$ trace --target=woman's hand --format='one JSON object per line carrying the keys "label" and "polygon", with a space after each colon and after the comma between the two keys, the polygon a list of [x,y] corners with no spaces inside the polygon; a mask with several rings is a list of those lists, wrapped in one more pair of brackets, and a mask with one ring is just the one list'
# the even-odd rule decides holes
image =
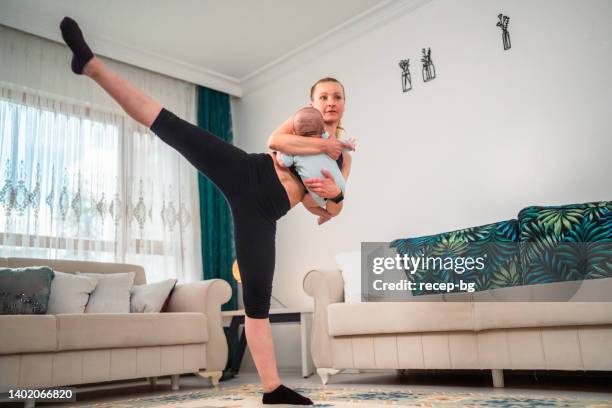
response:
{"label": "woman's hand", "polygon": [[309,190],[315,193],[321,197],[327,199],[336,197],[340,194],[341,190],[336,184],[333,177],[329,171],[325,169],[320,169],[325,178],[313,178],[305,179],[304,183]]}
{"label": "woman's hand", "polygon": [[348,139],[343,141],[345,148],[351,151],[355,151],[356,149],[356,138],[352,138],[352,137]]}
{"label": "woman's hand", "polygon": [[328,139],[323,139],[327,141],[326,148],[326,154],[332,158],[333,160],[337,160],[340,155],[344,149],[355,150],[355,139],[350,139],[347,141],[341,141],[335,138],[330,138]]}

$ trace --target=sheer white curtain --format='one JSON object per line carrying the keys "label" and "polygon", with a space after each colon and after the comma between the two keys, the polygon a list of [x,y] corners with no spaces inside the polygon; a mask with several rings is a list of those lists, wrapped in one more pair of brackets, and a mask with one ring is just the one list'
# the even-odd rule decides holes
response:
{"label": "sheer white curtain", "polygon": [[[93,260],[143,264],[150,282],[175,277],[182,282],[201,280],[202,274],[197,171],[185,159],[149,131],[128,117],[89,79],[72,74],[69,70],[70,52],[65,46],[0,26],[0,135],[0,256],[12,256]],[[195,115],[195,86],[190,84],[113,61],[104,61],[110,66],[178,115],[193,122]]]}

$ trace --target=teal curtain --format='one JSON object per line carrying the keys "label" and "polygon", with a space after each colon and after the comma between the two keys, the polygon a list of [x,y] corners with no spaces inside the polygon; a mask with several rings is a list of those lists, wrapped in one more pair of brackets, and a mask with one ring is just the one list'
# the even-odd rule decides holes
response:
{"label": "teal curtain", "polygon": [[[200,211],[202,254],[204,269],[203,279],[221,278],[227,281],[232,287],[232,299],[222,306],[222,310],[237,310],[237,283],[232,275],[232,265],[235,259],[235,252],[233,236],[233,224],[230,209],[222,193],[199,171],[198,176],[200,203]],[[229,95],[203,87],[197,86],[197,122],[198,126],[214,134],[223,140],[229,143],[233,142],[231,111]]]}

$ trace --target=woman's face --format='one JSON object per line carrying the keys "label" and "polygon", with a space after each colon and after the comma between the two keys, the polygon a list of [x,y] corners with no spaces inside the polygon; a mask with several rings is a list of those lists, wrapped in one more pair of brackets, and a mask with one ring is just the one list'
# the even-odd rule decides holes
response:
{"label": "woman's face", "polygon": [[337,123],[342,118],[345,107],[345,102],[343,90],[341,85],[335,82],[322,82],[317,85],[314,91],[313,98],[310,105],[320,111],[323,116],[325,123]]}

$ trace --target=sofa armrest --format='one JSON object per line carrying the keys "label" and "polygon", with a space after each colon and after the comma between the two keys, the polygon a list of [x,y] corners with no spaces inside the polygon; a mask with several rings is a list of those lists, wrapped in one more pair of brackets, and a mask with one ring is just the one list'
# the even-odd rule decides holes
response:
{"label": "sofa armrest", "polygon": [[333,368],[333,361],[331,339],[329,335],[328,316],[327,308],[330,304],[344,302],[344,282],[340,270],[311,270],[305,276],[303,280],[303,287],[306,293],[314,298],[314,311],[312,332],[311,339],[311,352],[314,364],[318,368]]}
{"label": "sofa armrest", "polygon": [[197,312],[206,314],[207,318],[209,339],[207,345],[207,351],[206,355],[207,367],[204,368],[208,371],[219,371],[224,369],[226,365],[228,356],[228,347],[226,337],[223,328],[221,313],[221,305],[227,302],[231,298],[232,290],[228,282],[222,279],[212,279],[176,285],[170,297],[167,312]]}

